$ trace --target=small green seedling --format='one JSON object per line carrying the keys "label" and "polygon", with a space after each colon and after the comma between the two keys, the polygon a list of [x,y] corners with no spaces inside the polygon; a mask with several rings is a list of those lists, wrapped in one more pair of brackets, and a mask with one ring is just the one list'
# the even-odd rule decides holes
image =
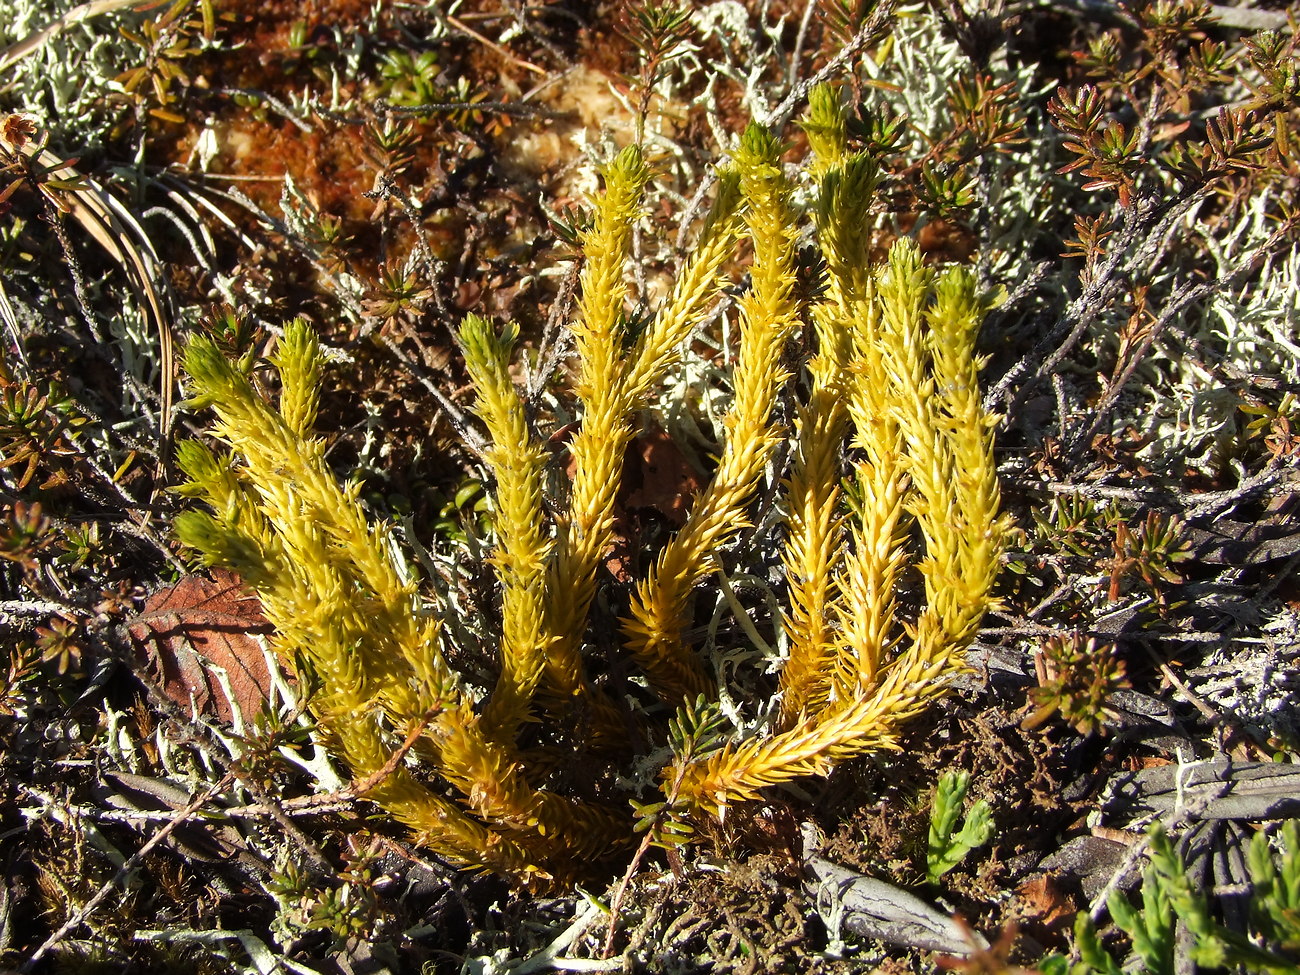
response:
{"label": "small green seedling", "polygon": [[938,782],[929,831],[927,854],[927,878],[932,884],[963,860],[971,850],[986,843],[992,836],[994,828],[989,804],[983,799],[973,804],[958,830],[954,833],[970,781],[970,772],[946,772]]}
{"label": "small green seedling", "polygon": [[1150,864],[1143,876],[1140,908],[1118,891],[1113,891],[1106,905],[1117,927],[1129,937],[1133,956],[1122,966],[1104,945],[1087,912],[1079,913],[1075,926],[1077,963],[1057,954],[1041,960],[1038,969],[1046,975],[1117,975],[1134,970],[1155,975],[1174,975],[1180,968],[1177,922],[1182,921],[1191,936],[1186,949],[1187,959],[1203,969],[1239,968],[1264,975],[1290,975],[1300,969],[1300,827],[1290,821],[1281,828],[1276,854],[1265,832],[1258,833],[1250,845],[1248,860],[1252,881],[1252,931],[1248,934],[1230,929],[1213,919],[1206,893],[1196,890],[1170,837],[1158,822],[1150,828]]}

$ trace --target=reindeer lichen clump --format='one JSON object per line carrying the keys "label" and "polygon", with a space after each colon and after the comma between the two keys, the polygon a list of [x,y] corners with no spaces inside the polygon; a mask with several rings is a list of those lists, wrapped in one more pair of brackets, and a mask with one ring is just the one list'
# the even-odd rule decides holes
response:
{"label": "reindeer lichen clump", "polygon": [[[967,269],[930,270],[911,241],[895,242],[883,267],[871,265],[868,208],[880,176],[870,154],[850,151],[836,94],[816,89],[804,124],[813,153],[808,169],[817,191],[812,217],[823,261],[821,287],[811,296],[796,285],[796,243],[803,220],[774,135],[752,125],[719,180],[712,209],[667,301],[636,335],[629,326],[626,265],[650,172],[637,148],[626,149],[609,166],[582,244],[581,296],[573,322],[574,394],[582,421],[568,448],[572,487],[562,499],[545,499],[549,453],[509,375],[518,330],[469,316],[458,335],[490,445],[482,456],[494,482],[495,572],[501,590],[496,682],[484,695],[442,655],[438,619],[397,559],[387,529],[368,522],[355,484],[341,485],[325,464],[323,443],[311,434],[323,362],[317,338],[304,322],[289,325],[272,363],[281,377],[277,403],[250,383],[251,359],[232,364],[204,337],[191,342],[186,361],[197,405],[212,407],[224,455],[191,441],[178,454],[191,493],[211,509],[184,513],[176,530],[209,563],[234,569],[262,597],[279,652],[311,679],[313,709],[336,749],[375,800],[442,856],[536,885],[571,880],[630,847],[638,824],[667,844],[689,834],[690,820],[716,815],[774,783],[821,773],[856,755],[896,748],[901,725],[944,693],[988,606],[1005,536],[992,453],[992,419],[981,410],[975,337],[988,305]],[[684,524],[631,592],[620,648],[676,719],[641,729],[667,738],[676,756],[663,768],[661,801],[640,806],[640,825],[625,802],[593,788],[592,762],[612,773],[632,766],[627,710],[590,674],[586,630],[614,527],[623,458],[641,413],[717,302],[742,235],[753,253],[738,310],[736,352],[717,465]],[[719,550],[738,538],[782,443],[793,446],[791,468],[782,484],[787,607],[779,621],[787,648],[771,721],[757,733],[728,735],[715,706],[720,679],[690,640],[692,594],[716,568]],[[925,590],[922,607],[904,621],[898,593],[913,557]],[[583,738],[584,783],[567,783],[555,750]],[[778,422],[783,397],[797,396],[793,431]],[[794,362],[794,338],[810,330],[811,359]]]}

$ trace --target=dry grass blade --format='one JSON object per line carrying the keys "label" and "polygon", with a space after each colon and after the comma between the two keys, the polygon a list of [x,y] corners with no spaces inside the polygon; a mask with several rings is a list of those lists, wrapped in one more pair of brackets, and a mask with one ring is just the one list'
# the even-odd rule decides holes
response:
{"label": "dry grass blade", "polygon": [[93,180],[83,176],[72,166],[48,149],[41,149],[34,157],[50,178],[66,181],[73,185],[61,192],[60,203],[124,271],[148,320],[154,325],[159,340],[159,469],[167,464],[177,374],[170,317],[155,282],[161,280],[160,261],[146,232],[124,206]]}
{"label": "dry grass blade", "polygon": [[0,277],[0,319],[3,319],[5,326],[8,331],[14,353],[18,361],[26,365],[26,356],[22,339],[22,330],[12,303],[4,286],[3,279]]}

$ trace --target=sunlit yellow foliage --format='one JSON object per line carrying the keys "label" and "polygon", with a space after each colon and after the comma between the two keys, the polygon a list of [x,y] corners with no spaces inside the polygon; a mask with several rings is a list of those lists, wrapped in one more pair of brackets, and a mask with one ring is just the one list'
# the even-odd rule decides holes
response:
{"label": "sunlit yellow foliage", "polygon": [[[772,133],[752,125],[718,178],[714,202],[668,298],[634,335],[630,325],[629,252],[651,172],[635,146],[611,162],[582,243],[581,295],[573,322],[572,397],[581,422],[568,447],[571,487],[560,497],[546,498],[550,454],[509,374],[518,329],[467,317],[458,336],[489,442],[482,459],[492,481],[495,536],[491,564],[499,584],[498,669],[489,688],[452,669],[440,648],[440,616],[397,556],[388,531],[367,519],[355,484],[339,484],[311,430],[324,360],[309,326],[291,323],[273,359],[281,389],[275,406],[250,381],[251,362],[231,363],[205,338],[192,341],[186,360],[196,406],[213,407],[213,432],[227,454],[190,442],[179,451],[188,493],[209,505],[179,518],[176,531],[209,562],[233,568],[257,591],[276,630],[275,647],[312,678],[312,709],[357,778],[380,776],[369,796],[411,827],[426,846],[464,865],[496,870],[534,886],[571,881],[616,860],[633,841],[634,816],[610,784],[633,768],[637,738],[671,744],[676,757],[662,771],[664,801],[638,807],[660,842],[681,842],[692,819],[717,815],[769,785],[827,771],[846,758],[896,747],[901,725],[944,693],[990,602],[1005,535],[992,456],[992,420],[980,407],[975,337],[988,305],[966,269],[930,269],[910,241],[895,242],[883,266],[872,267],[870,207],[879,177],[872,162],[849,147],[841,108],[832,90],[818,89],[804,124],[815,154],[804,172],[815,192],[809,215],[795,206],[797,181]],[[631,589],[619,648],[652,695],[680,714],[671,726],[616,699],[588,669],[588,622],[610,548],[623,460],[643,412],[732,282],[741,281],[730,345],[735,349],[716,465],[684,524]],[[726,732],[709,702],[730,689],[692,640],[693,598],[752,519],[759,492],[775,488],[785,516],[781,553],[788,602],[779,619],[750,624],[777,627],[785,655],[771,724],[747,736]],[[799,283],[795,247],[810,215],[820,259],[818,283]],[[909,564],[918,570],[924,594],[900,592]],[[408,737],[415,745],[401,763],[389,760]]]}

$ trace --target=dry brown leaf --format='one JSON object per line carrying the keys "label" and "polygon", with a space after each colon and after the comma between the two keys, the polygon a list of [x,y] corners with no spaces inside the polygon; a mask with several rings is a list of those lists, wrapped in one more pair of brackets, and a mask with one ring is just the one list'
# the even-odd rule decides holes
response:
{"label": "dry brown leaf", "polygon": [[139,662],[171,699],[197,716],[208,715],[227,723],[233,722],[235,706],[245,720],[261,712],[270,693],[271,680],[260,636],[271,631],[257,597],[246,592],[236,575],[214,568],[211,579],[193,574],[148,598],[142,613],[128,628]]}
{"label": "dry brown leaf", "polygon": [[629,445],[625,454],[623,478],[616,502],[615,547],[606,566],[619,582],[627,582],[639,576],[645,569],[638,564],[635,548],[638,539],[666,537],[665,532],[680,529],[688,517],[692,501],[703,488],[702,480],[669,434],[657,428],[640,436]]}
{"label": "dry brown leaf", "polygon": [[680,528],[686,521],[692,500],[703,488],[702,479],[690,464],[681,449],[667,432],[657,428],[642,435],[629,447],[625,464],[625,476],[619,495],[619,505],[625,511],[648,508],[656,510],[675,528]]}
{"label": "dry brown leaf", "polygon": [[1041,941],[1072,924],[1076,915],[1077,908],[1072,899],[1061,890],[1049,874],[1040,874],[1018,887],[1022,925],[1033,933]]}

